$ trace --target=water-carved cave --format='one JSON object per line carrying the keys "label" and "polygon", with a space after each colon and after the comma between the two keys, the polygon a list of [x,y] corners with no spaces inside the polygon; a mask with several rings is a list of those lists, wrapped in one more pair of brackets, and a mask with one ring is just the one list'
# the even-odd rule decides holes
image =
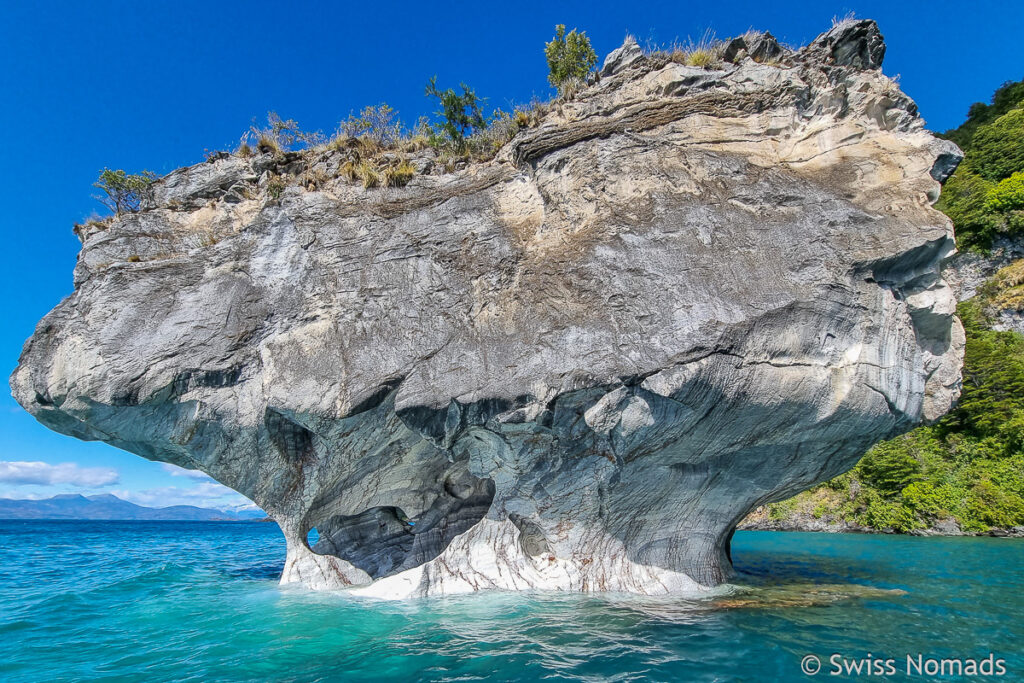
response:
{"label": "water-carved cave", "polygon": [[317,554],[334,556],[347,561],[376,579],[394,574],[434,559],[460,534],[468,530],[485,516],[494,498],[496,488],[491,480],[474,477],[464,466],[455,466],[439,478],[437,496],[427,510],[413,520],[401,508],[394,506],[372,507],[352,515],[335,514],[314,523],[319,537],[312,549]]}

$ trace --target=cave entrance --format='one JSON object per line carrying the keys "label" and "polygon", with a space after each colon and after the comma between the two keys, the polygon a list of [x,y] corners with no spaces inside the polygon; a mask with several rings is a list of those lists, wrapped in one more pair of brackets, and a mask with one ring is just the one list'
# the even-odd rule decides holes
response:
{"label": "cave entrance", "polygon": [[377,579],[421,565],[438,556],[455,537],[471,528],[487,514],[496,493],[493,480],[476,478],[463,467],[444,476],[439,493],[429,508],[413,520],[398,506],[380,506],[369,508],[355,515],[334,515],[319,521],[306,537],[313,552],[343,559]]}

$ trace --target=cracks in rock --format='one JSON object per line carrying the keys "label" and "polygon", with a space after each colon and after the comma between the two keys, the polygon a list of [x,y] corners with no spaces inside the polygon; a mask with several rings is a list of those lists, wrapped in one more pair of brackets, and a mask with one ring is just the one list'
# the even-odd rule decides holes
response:
{"label": "cracks in rock", "polygon": [[758,112],[771,107],[773,102],[782,97],[788,89],[780,86],[755,93],[735,93],[719,91],[707,91],[682,99],[666,99],[644,102],[624,108],[614,116],[576,121],[569,125],[551,129],[541,129],[511,143],[511,156],[517,165],[531,162],[554,151],[591,139],[622,133],[646,130],[696,114],[702,114],[722,118]]}
{"label": "cracks in rock", "polygon": [[405,376],[398,376],[394,378],[385,380],[369,395],[354,405],[342,415],[339,417],[346,418],[352,417],[379,407],[390,398],[393,399],[398,389],[405,380]]}
{"label": "cracks in rock", "polygon": [[287,462],[300,466],[310,461],[313,457],[313,432],[290,419],[280,412],[269,407],[265,409],[264,420],[267,433],[271,441]]}
{"label": "cracks in rock", "polygon": [[891,414],[899,420],[906,418],[905,413],[897,407],[886,393],[869,383],[865,381],[864,386],[880,395],[884,400]]}

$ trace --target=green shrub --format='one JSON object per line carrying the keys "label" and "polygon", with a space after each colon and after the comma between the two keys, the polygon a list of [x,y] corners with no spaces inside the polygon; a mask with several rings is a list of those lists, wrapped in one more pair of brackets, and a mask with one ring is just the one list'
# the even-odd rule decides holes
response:
{"label": "green shrub", "polygon": [[987,249],[996,235],[1001,231],[1002,223],[999,217],[985,207],[989,193],[995,185],[969,170],[964,164],[946,181],[936,208],[944,212],[953,221],[958,245],[961,249]]}
{"label": "green shrub", "polygon": [[351,113],[348,119],[339,125],[339,135],[355,138],[367,138],[382,147],[389,147],[395,145],[403,136],[403,126],[394,109],[385,103],[374,106],[367,106],[361,111],[359,117]]}
{"label": "green shrub", "polygon": [[904,533],[924,526],[923,522],[919,520],[912,510],[899,501],[892,501],[884,499],[873,492],[868,497],[866,505],[859,521],[866,526],[880,530],[891,529],[897,532]]}
{"label": "green shrub", "polygon": [[795,511],[798,503],[796,498],[791,498],[786,500],[773,503],[769,505],[769,518],[773,520],[778,520],[786,518],[791,513]]}
{"label": "green shrub", "polygon": [[96,196],[96,199],[118,215],[127,212],[135,212],[139,210],[143,201],[150,195],[151,185],[157,178],[156,174],[149,171],[144,171],[140,174],[128,174],[122,170],[111,170],[105,168],[100,174],[94,186],[104,191],[105,196]]}
{"label": "green shrub", "polygon": [[984,305],[976,298],[959,304],[958,310],[967,331],[962,393],[956,409],[944,418],[941,425],[944,431],[962,431],[981,438],[997,436],[1000,426],[1024,410],[1024,337],[1012,331],[995,331],[987,328],[987,321],[982,310]]}
{"label": "green shrub", "polygon": [[442,90],[437,87],[435,75],[428,83],[425,91],[426,95],[438,98],[441,108],[436,114],[444,118],[439,127],[440,132],[432,130],[432,140],[435,145],[452,147],[460,151],[464,149],[467,136],[486,128],[487,124],[482,111],[483,101],[464,83],[460,84],[462,91],[461,95],[453,89]]}
{"label": "green shrub", "polygon": [[867,453],[858,465],[858,471],[862,479],[870,484],[884,496],[891,497],[897,495],[906,487],[918,479],[921,473],[921,466],[906,443],[898,439],[878,444]]}
{"label": "green shrub", "polygon": [[241,144],[247,147],[250,138],[254,140],[258,150],[263,153],[272,153],[276,154],[289,150],[294,146],[307,148],[326,142],[325,138],[321,132],[309,132],[301,130],[296,121],[292,119],[284,120],[275,112],[271,111],[267,115],[267,127],[259,128],[254,124],[247,133],[242,136]]}
{"label": "green shrub", "polygon": [[705,49],[698,49],[689,54],[686,61],[687,65],[704,68],[712,66],[714,62],[715,58],[711,50]]}
{"label": "green shrub", "polygon": [[940,493],[932,482],[920,481],[909,484],[901,493],[902,503],[919,516],[926,516],[933,519],[946,517],[950,514]]}
{"label": "green shrub", "polygon": [[993,483],[990,479],[984,478],[977,482],[972,489],[970,498],[968,502],[968,511],[971,519],[975,520],[985,527],[1010,527],[1024,524],[1024,502],[1019,495],[1007,491],[1003,488]]}
{"label": "green shrub", "polygon": [[415,176],[415,168],[411,163],[406,160],[402,160],[396,165],[385,168],[383,172],[383,177],[384,185],[388,187],[401,187],[406,185]]}
{"label": "green shrub", "polygon": [[989,190],[986,196],[985,208],[991,211],[1002,212],[1024,209],[1024,171],[1018,171],[1001,181],[994,187]]}
{"label": "green shrub", "polygon": [[278,175],[274,175],[268,180],[266,188],[267,189],[267,193],[272,199],[276,200],[280,198],[287,186],[284,178]]}
{"label": "green shrub", "polygon": [[971,169],[987,180],[995,182],[1008,177],[1016,171],[1024,170],[1024,109],[1018,108],[1011,110],[991,123],[978,129],[973,138],[970,150],[970,157],[967,161]]}
{"label": "green shrub", "polygon": [[565,25],[556,25],[556,33],[553,39],[545,45],[545,54],[549,69],[548,82],[558,90],[560,95],[564,95],[584,81],[597,62],[597,56],[585,32],[578,32],[574,29],[566,35]]}
{"label": "green shrub", "polygon": [[1012,453],[1024,453],[1024,410],[1018,410],[1008,419],[997,427],[997,433],[999,440],[1003,442],[1006,446],[1006,450]]}

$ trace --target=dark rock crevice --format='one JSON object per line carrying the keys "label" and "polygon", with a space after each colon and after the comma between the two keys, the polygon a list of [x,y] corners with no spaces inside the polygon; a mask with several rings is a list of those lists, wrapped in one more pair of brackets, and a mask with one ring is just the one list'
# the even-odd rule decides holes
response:
{"label": "dark rock crevice", "polygon": [[318,542],[312,549],[315,553],[337,557],[364,571],[376,580],[426,563],[440,555],[456,536],[468,530],[487,514],[496,492],[492,481],[471,476],[463,464],[454,466],[435,484],[439,486],[434,502],[418,517],[411,519],[400,508],[392,506],[373,507],[355,515],[334,515],[312,524],[320,534]]}

